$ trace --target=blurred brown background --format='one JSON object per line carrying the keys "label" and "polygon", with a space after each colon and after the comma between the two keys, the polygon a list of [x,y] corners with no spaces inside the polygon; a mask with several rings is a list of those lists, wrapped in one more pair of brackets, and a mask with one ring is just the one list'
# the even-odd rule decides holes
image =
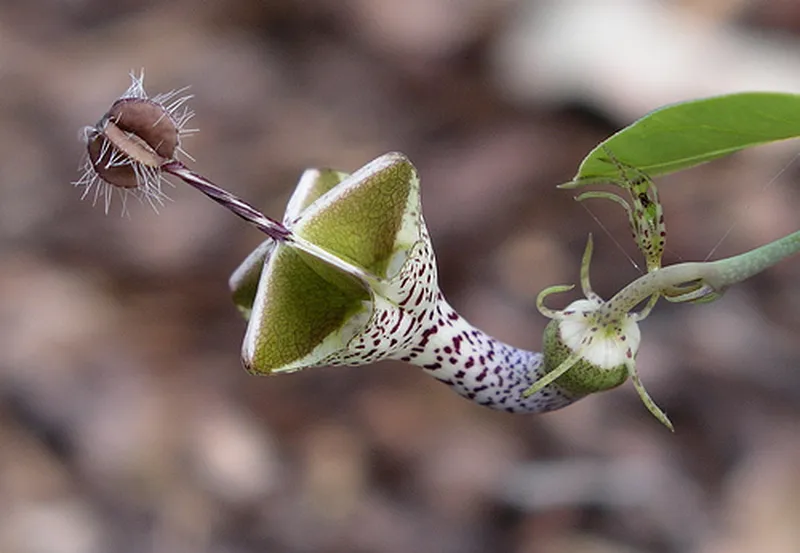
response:
{"label": "blurred brown background", "polygon": [[[672,101],[740,89],[800,90],[800,4],[789,0],[539,0],[240,0],[218,1],[0,0],[0,551],[7,553],[183,552],[592,553],[614,552],[796,553],[800,547],[800,264],[793,258],[707,306],[662,306],[644,323],[639,365],[645,384],[678,427],[673,436],[648,415],[629,384],[546,416],[511,416],[471,405],[409,366],[389,362],[366,368],[320,369],[272,379],[246,376],[237,358],[244,326],[228,299],[227,276],[260,238],[257,232],[183,185],[174,189],[160,216],[137,204],[126,219],[77,199],[78,128],[95,122],[128,84],[128,71],[144,68],[149,93],[191,85],[200,133],[186,141],[194,168],[279,218],[302,168],[322,165],[350,171],[390,149],[407,152],[422,174],[424,207],[440,263],[441,285],[452,303],[475,324],[516,345],[537,349],[544,321],[532,304],[537,292],[548,285],[575,282],[586,233],[595,233],[594,285],[606,297],[639,273],[620,248],[637,259],[620,209],[599,202],[584,208],[554,186],[569,179],[592,145],[651,109]],[[728,234],[713,256],[737,253],[797,229],[799,203],[797,142],[752,151],[659,181],[670,227],[668,261],[703,259]]]}

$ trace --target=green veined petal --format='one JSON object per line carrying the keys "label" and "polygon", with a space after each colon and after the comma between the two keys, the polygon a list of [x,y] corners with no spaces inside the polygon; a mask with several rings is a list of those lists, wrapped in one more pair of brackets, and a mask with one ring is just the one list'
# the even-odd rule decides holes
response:
{"label": "green veined petal", "polygon": [[332,353],[345,347],[347,343],[366,323],[371,312],[371,296],[365,285],[356,278],[318,259],[281,243],[266,263],[262,272],[243,346],[243,361],[248,371],[259,374],[298,370],[315,364]]}

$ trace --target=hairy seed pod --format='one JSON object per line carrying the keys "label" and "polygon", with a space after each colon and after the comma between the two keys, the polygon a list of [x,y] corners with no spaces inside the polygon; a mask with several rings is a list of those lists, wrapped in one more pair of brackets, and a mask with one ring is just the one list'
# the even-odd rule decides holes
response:
{"label": "hairy seed pod", "polygon": [[143,173],[148,170],[155,171],[165,162],[172,159],[179,145],[179,131],[174,121],[164,106],[149,99],[131,99],[125,98],[115,102],[87,140],[87,148],[89,159],[96,174],[107,183],[120,188],[134,189],[140,186],[143,180]]}
{"label": "hairy seed pod", "polygon": [[164,105],[148,99],[130,98],[123,98],[115,102],[108,112],[107,117],[120,129],[135,136],[142,141],[156,154],[164,159],[172,159],[180,143],[177,123]]}
{"label": "hairy seed pod", "polygon": [[154,208],[163,203],[164,195],[161,188],[165,164],[176,161],[178,154],[185,154],[181,146],[181,137],[194,131],[184,128],[194,113],[185,106],[190,95],[182,95],[185,89],[174,91],[149,98],[143,89],[143,75],[133,76],[131,85],[111,106],[96,125],[84,128],[82,134],[87,150],[82,177],[74,184],[84,189],[83,197],[93,195],[94,201],[104,199],[107,211],[115,189],[123,198],[123,213],[127,196],[131,194],[150,203]]}

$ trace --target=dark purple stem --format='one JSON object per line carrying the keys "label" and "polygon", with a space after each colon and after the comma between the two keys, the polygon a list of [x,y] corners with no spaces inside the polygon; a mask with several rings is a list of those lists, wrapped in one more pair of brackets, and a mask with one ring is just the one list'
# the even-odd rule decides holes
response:
{"label": "dark purple stem", "polygon": [[227,208],[240,217],[255,226],[272,239],[278,241],[287,241],[291,236],[292,232],[281,223],[271,218],[266,216],[250,204],[219,187],[204,177],[192,171],[179,161],[170,161],[160,166],[163,172],[174,176],[203,193],[216,202]]}

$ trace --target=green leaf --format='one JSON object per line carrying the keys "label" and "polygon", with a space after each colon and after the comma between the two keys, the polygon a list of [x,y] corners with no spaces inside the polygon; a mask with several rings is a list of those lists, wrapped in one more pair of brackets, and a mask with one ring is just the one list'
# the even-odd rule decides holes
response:
{"label": "green leaf", "polygon": [[623,163],[653,176],[670,173],[716,159],[745,148],[800,136],[800,94],[764,92],[745,92],[678,103],[655,110],[601,143],[586,156],[572,181],[562,186],[569,188],[600,181],[617,181],[618,168],[608,160],[607,150]]}

